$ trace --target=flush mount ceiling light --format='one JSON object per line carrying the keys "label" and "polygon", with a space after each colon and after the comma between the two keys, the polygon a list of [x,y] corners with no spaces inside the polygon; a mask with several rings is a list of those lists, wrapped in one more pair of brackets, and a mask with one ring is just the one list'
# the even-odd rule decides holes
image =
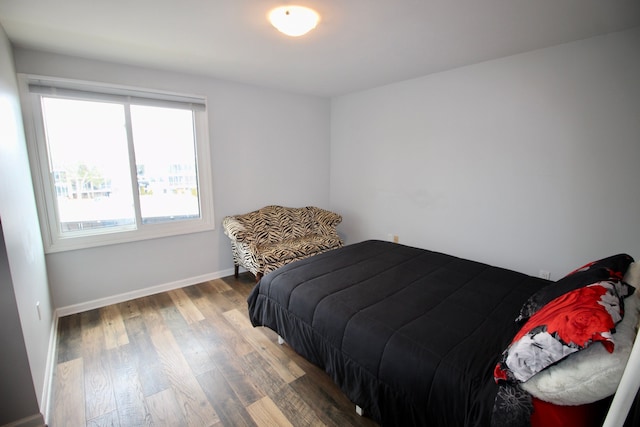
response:
{"label": "flush mount ceiling light", "polygon": [[274,27],[281,32],[292,37],[297,37],[305,34],[316,27],[320,17],[317,12],[309,8],[301,6],[282,6],[271,10],[268,16],[269,20]]}

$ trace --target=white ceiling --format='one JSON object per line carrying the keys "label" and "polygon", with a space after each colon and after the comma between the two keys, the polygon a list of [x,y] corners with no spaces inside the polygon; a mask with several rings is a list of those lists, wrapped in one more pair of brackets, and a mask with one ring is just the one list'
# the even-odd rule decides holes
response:
{"label": "white ceiling", "polygon": [[[509,55],[625,29],[640,25],[640,0],[302,0],[293,2],[262,0],[0,0],[0,23],[15,46],[189,73],[320,96],[335,96]],[[276,31],[266,20],[268,10],[286,3],[310,6],[321,14],[321,21],[315,30],[303,37],[289,38]]]}

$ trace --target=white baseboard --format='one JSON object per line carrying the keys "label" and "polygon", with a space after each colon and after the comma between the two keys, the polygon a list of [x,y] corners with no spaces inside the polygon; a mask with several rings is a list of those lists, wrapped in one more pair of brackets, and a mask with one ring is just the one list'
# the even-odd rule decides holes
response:
{"label": "white baseboard", "polygon": [[45,425],[44,420],[42,414],[37,414],[6,424],[1,427],[42,427]]}
{"label": "white baseboard", "polygon": [[220,271],[206,274],[159,285],[107,297],[59,308],[56,309],[56,316],[61,317],[111,305],[155,294],[196,284],[233,275],[234,269],[228,269]]}
{"label": "white baseboard", "polygon": [[45,369],[45,374],[40,409],[44,417],[45,424],[50,425],[49,415],[50,413],[50,408],[52,397],[52,386],[54,374],[54,370],[56,365],[57,343],[57,338],[58,320],[59,318],[54,311],[50,334],[48,350]]}

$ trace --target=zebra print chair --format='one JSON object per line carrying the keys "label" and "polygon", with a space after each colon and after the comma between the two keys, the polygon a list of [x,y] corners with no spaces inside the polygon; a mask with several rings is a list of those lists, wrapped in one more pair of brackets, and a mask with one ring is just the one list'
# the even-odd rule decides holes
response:
{"label": "zebra print chair", "polygon": [[293,208],[271,205],[246,214],[224,217],[223,222],[224,233],[231,239],[236,278],[241,266],[254,274],[257,281],[265,274],[291,262],[343,246],[343,242],[337,234],[336,226],[342,221],[342,217],[336,213],[315,207]]}

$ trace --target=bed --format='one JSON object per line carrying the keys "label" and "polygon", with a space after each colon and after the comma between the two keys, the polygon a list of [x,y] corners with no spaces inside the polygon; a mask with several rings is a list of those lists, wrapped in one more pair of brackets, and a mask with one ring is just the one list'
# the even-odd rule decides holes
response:
{"label": "bed", "polygon": [[[518,342],[513,340],[560,293],[583,287],[575,277],[592,280],[595,272],[606,272],[608,282],[617,279],[619,303],[634,291],[621,279],[633,259],[627,255],[617,257],[615,267],[590,264],[568,276],[570,280],[552,282],[513,271],[445,254],[383,241],[371,240],[354,244],[287,265],[263,277],[248,298],[249,317],[254,326],[265,326],[273,330],[297,352],[326,371],[350,399],[369,416],[383,425],[451,425],[468,426],[529,425],[537,397],[521,388],[506,362]],[[606,332],[591,341],[596,343],[609,337]]]}

